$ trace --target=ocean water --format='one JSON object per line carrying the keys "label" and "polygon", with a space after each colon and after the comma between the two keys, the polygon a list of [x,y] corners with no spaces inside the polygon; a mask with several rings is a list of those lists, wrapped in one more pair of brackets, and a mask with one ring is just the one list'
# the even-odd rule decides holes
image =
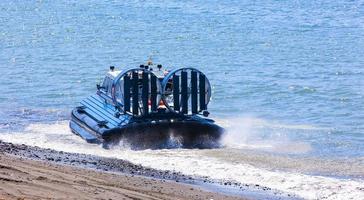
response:
{"label": "ocean water", "polygon": [[[364,2],[360,1],[253,1],[163,1],[8,1],[0,1],[0,140],[76,152],[116,157],[160,169],[171,169],[193,175],[209,176],[214,179],[226,179],[246,183],[257,183],[305,198],[358,199],[363,198],[364,172],[364,33]],[[133,67],[145,62],[149,57],[168,68],[185,67],[197,67],[206,74],[213,86],[213,96],[209,108],[211,115],[217,122],[228,130],[222,142],[225,148],[212,150],[185,150],[181,149],[132,151],[125,147],[105,151],[98,146],[86,144],[68,130],[67,121],[70,117],[70,110],[81,100],[96,91],[96,84],[100,81],[110,65],[114,65],[118,68]]]}

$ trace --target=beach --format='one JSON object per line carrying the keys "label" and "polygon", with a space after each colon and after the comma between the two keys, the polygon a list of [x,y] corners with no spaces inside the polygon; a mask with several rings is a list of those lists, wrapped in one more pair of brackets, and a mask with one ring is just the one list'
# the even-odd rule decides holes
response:
{"label": "beach", "polygon": [[[12,132],[0,134],[0,152],[20,157],[43,161],[49,163],[65,165],[119,174],[127,174],[171,181],[177,183],[191,184],[210,191],[254,199],[360,199],[364,193],[362,185],[363,169],[362,160],[343,159],[339,160],[292,157],[277,155],[267,152],[266,153],[240,148],[226,147],[215,149],[183,149],[133,150],[126,146],[117,145],[109,149],[104,149],[101,145],[89,144],[68,130],[67,120],[53,124],[32,124],[20,132]],[[300,143],[295,145],[299,147]]]}
{"label": "beach", "polygon": [[[34,160],[15,153],[18,146],[9,144],[2,143],[0,157],[0,199],[84,199],[182,199],[247,199],[241,197],[224,195],[214,192],[203,190],[195,185],[185,184],[175,180],[170,180],[137,175],[132,171],[129,173],[119,173],[74,166],[47,161]],[[22,146],[23,150],[28,147]],[[129,165],[124,168],[129,168]]]}

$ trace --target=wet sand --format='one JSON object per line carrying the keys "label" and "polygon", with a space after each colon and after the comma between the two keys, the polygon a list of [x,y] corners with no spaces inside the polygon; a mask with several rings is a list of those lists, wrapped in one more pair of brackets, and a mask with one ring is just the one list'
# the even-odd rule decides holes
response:
{"label": "wet sand", "polygon": [[25,159],[3,154],[0,154],[0,199],[96,199],[240,199],[237,197],[233,197],[211,192],[204,191],[198,188],[185,184],[176,183],[169,181],[147,178],[138,176],[114,174],[68,166],[51,164],[46,162],[36,161]]}
{"label": "wet sand", "polygon": [[[111,159],[97,159],[90,156],[82,155],[78,156],[61,152],[53,152],[23,145],[16,145],[0,142],[0,199],[246,199],[241,197],[233,196],[203,190],[199,187],[193,185],[182,183],[179,180],[186,182],[190,181],[191,183],[195,181],[192,177],[188,177],[177,173],[143,168],[126,161],[119,160],[119,163]],[[89,167],[85,168],[79,166],[87,166],[90,163],[98,166],[93,169]],[[118,174],[110,171],[124,171]],[[69,162],[60,162],[68,159]],[[34,160],[34,157],[39,157],[39,159]],[[42,156],[39,152],[43,152]]]}

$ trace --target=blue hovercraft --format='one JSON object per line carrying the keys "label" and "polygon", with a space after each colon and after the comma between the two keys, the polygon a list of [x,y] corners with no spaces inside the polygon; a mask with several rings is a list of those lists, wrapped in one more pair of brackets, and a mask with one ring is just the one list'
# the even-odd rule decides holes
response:
{"label": "blue hovercraft", "polygon": [[171,148],[175,147],[188,148],[214,148],[219,147],[219,140],[224,131],[220,126],[216,125],[212,119],[207,118],[209,114],[207,108],[211,95],[211,86],[209,81],[202,72],[194,68],[181,68],[171,71],[164,70],[160,64],[156,66],[149,62],[145,65],[121,71],[117,70],[112,66],[106,75],[101,85],[97,84],[97,93],[81,101],[79,106],[72,110],[72,117],[69,125],[73,133],[78,135],[88,142],[102,144],[106,148],[121,142],[128,144],[134,149],[159,148]]}

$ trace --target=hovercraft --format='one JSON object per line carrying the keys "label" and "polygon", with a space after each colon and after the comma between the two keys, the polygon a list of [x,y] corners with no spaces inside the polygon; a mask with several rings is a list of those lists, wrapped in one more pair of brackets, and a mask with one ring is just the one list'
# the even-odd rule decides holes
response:
{"label": "hovercraft", "polygon": [[126,69],[122,71],[118,70],[111,66],[102,83],[97,85],[97,93],[81,101],[79,106],[72,110],[72,117],[69,125],[72,131],[90,143],[102,144],[106,148],[122,142],[135,149],[158,148],[171,148],[175,147],[188,148],[215,148],[219,146],[219,140],[224,130],[208,117],[207,107],[211,96],[211,85],[205,74],[194,68],[180,68],[169,72],[160,65],[155,66],[150,62],[137,68]]}

